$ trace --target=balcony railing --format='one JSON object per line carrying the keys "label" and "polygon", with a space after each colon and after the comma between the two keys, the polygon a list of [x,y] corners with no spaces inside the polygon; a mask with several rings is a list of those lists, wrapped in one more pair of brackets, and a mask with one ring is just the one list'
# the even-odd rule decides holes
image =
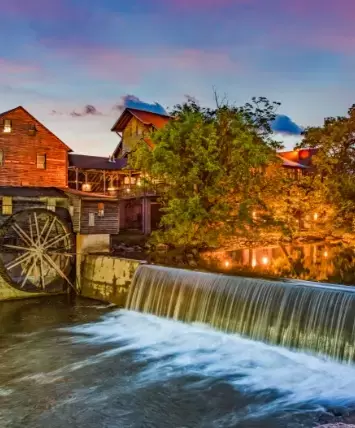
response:
{"label": "balcony railing", "polygon": [[107,191],[110,195],[118,197],[120,199],[128,199],[141,197],[146,196],[158,196],[165,192],[168,186],[164,183],[159,183],[157,184],[148,184],[150,185],[142,184],[141,185],[135,184],[126,184],[117,189]]}

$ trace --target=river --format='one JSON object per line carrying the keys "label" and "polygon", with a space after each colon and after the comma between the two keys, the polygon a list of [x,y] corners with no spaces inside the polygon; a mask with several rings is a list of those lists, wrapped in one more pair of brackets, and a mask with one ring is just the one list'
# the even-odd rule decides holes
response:
{"label": "river", "polygon": [[218,332],[204,326],[187,324],[125,310],[118,310],[99,303],[83,299],[69,300],[65,297],[0,303],[0,427],[5,428],[201,428],[244,428],[313,427],[336,421],[350,421],[355,404],[355,367],[334,362],[328,359],[305,354]]}

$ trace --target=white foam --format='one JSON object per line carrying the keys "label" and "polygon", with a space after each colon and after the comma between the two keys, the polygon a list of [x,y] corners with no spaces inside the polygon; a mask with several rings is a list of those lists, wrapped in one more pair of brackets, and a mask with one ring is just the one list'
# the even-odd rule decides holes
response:
{"label": "white foam", "polygon": [[0,388],[0,397],[5,397],[10,395],[14,392],[13,391],[12,389],[4,388]]}
{"label": "white foam", "polygon": [[169,377],[178,377],[184,374],[196,374],[224,379],[237,389],[252,392],[267,390],[276,390],[284,394],[277,402],[277,406],[286,406],[305,402],[341,404],[355,404],[355,366],[342,364],[327,359],[253,341],[238,336],[220,333],[203,326],[186,324],[130,311],[117,311],[105,317],[101,322],[75,327],[70,330],[79,334],[75,340],[99,343],[117,343],[116,351],[135,350],[137,359],[150,361],[140,378],[140,382],[160,382]]}

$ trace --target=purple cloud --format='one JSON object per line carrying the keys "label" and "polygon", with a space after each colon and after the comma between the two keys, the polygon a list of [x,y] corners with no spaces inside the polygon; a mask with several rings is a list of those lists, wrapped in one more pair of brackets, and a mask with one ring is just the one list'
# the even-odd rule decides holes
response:
{"label": "purple cloud", "polygon": [[147,111],[163,115],[168,115],[165,109],[157,102],[153,103],[148,103],[141,100],[137,97],[133,95],[126,95],[122,96],[120,102],[116,104],[112,109],[121,112],[126,108],[138,109]]}
{"label": "purple cloud", "polygon": [[304,129],[300,126],[295,123],[291,118],[285,115],[277,115],[276,119],[275,119],[271,125],[272,130],[276,133],[287,135],[301,135]]}

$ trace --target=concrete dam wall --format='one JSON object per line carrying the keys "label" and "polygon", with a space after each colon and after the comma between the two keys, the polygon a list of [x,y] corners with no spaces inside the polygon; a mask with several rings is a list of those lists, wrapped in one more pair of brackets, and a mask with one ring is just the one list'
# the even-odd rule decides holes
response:
{"label": "concrete dam wall", "polygon": [[121,307],[125,306],[128,293],[133,277],[137,269],[143,262],[135,260],[116,258],[118,257],[89,255],[84,258],[81,264],[81,270],[78,283],[80,289],[79,291],[82,296],[106,302],[113,303]]}

